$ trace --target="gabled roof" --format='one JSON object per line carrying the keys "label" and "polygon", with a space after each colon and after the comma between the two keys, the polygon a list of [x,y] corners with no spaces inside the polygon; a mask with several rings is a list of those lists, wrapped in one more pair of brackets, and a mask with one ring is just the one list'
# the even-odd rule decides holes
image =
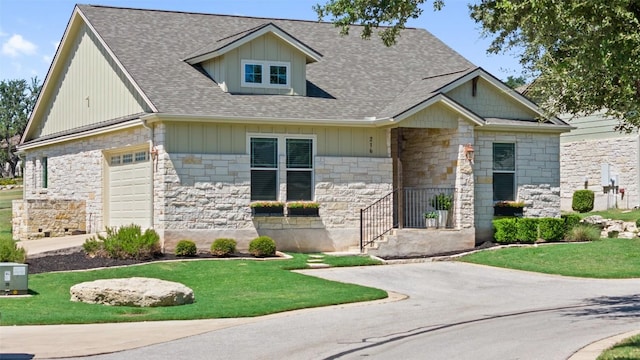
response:
{"label": "gabled roof", "polygon": [[[201,116],[229,116],[271,119],[283,118],[294,119],[357,120],[378,116],[410,84],[431,75],[452,73],[475,66],[425,30],[406,28],[395,46],[387,47],[379,41],[362,39],[358,36],[342,36],[332,23],[150,10],[78,5],[79,11],[154,105],[158,113]],[[300,50],[310,55],[321,56],[321,60],[307,65],[306,77],[309,96],[227,94],[199,69],[183,59],[194,62],[198,56],[213,56],[263,32],[271,32],[292,43]],[[352,30],[354,34],[360,31],[357,27]]]}
{"label": "gabled roof", "polygon": [[224,37],[186,57],[185,61],[193,65],[211,59],[218,57],[224,54],[268,33],[271,33],[292,46],[305,55],[308,63],[319,61],[322,55],[306,45],[271,22],[268,22],[257,27]]}
{"label": "gabled roof", "polygon": [[[425,30],[410,28],[404,29],[396,45],[387,47],[377,40],[364,40],[357,36],[342,36],[332,23],[153,10],[77,5],[65,33],[61,47],[73,36],[73,26],[82,21],[94,33],[107,53],[143,98],[151,112],[143,119],[208,119],[278,123],[305,122],[311,124],[362,126],[389,126],[437,103],[444,104],[477,125],[490,126],[489,122],[446,95],[451,90],[477,77],[482,77],[524,106],[542,115],[536,105],[460,55]],[[304,54],[306,58],[307,96],[233,94],[225,92],[197,64],[220,55],[267,34],[272,34]],[[58,60],[59,49],[46,80],[43,93],[47,90],[52,72],[62,71],[63,64]],[[564,128],[569,126],[559,119],[551,119],[550,127]],[[514,125],[503,121],[495,126],[507,127]],[[358,26],[354,26],[353,33],[361,32]]]}

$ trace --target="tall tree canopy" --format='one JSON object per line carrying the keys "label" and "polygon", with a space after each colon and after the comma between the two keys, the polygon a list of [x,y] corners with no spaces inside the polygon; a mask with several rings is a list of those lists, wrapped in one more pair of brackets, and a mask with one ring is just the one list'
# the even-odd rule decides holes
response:
{"label": "tall tree canopy", "polygon": [[[482,0],[469,5],[472,18],[482,25],[484,36],[494,37],[488,52],[516,51],[528,75],[537,78],[532,92],[550,114],[566,113],[576,115],[605,110],[609,115],[622,119],[619,128],[628,131],[640,127],[640,0]],[[362,36],[366,38],[371,36],[373,28],[382,25],[392,26],[381,32],[382,39],[386,45],[392,45],[408,19],[418,17],[421,12],[420,7],[426,0],[330,0],[324,5],[317,5],[315,9],[320,19],[331,15],[334,23],[342,28],[342,33],[348,33],[348,25],[358,23],[365,25]],[[433,1],[435,9],[442,7],[442,1]]]}
{"label": "tall tree canopy", "polygon": [[26,127],[29,118],[34,108],[41,86],[37,78],[32,78],[30,83],[23,79],[17,80],[0,81],[0,138],[5,146],[4,151],[0,151],[0,164],[9,163],[9,176],[13,178],[18,160],[14,147],[12,143],[12,138],[17,135],[22,135]]}

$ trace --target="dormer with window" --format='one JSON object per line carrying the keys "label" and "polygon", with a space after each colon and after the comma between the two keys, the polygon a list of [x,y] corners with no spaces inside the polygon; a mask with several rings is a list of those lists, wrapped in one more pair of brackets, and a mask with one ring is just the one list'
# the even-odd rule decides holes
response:
{"label": "dormer with window", "polygon": [[306,65],[317,61],[321,58],[320,54],[272,23],[268,23],[241,33],[231,35],[217,40],[214,44],[191,55],[185,61],[192,65],[200,65],[209,76],[226,92],[240,94],[264,94],[297,95],[306,96]]}

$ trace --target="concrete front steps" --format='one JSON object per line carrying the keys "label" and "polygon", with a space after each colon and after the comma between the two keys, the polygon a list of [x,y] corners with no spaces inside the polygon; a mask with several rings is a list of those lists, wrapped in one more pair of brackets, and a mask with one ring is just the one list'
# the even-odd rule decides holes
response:
{"label": "concrete front steps", "polygon": [[412,257],[433,255],[456,251],[471,249],[475,247],[475,228],[468,228],[464,229],[395,229],[378,241],[364,248],[364,252],[370,255],[382,258],[395,257]]}

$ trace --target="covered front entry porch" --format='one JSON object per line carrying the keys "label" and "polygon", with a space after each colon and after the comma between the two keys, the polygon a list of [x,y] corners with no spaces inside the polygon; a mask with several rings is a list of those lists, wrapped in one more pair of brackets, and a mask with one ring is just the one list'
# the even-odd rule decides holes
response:
{"label": "covered front entry porch", "polygon": [[461,119],[453,123],[441,123],[439,127],[421,128],[398,127],[391,130],[390,134],[393,165],[394,191],[385,196],[361,211],[361,251],[383,257],[402,257],[430,255],[473,248],[475,244],[474,211],[473,139],[473,127]]}

